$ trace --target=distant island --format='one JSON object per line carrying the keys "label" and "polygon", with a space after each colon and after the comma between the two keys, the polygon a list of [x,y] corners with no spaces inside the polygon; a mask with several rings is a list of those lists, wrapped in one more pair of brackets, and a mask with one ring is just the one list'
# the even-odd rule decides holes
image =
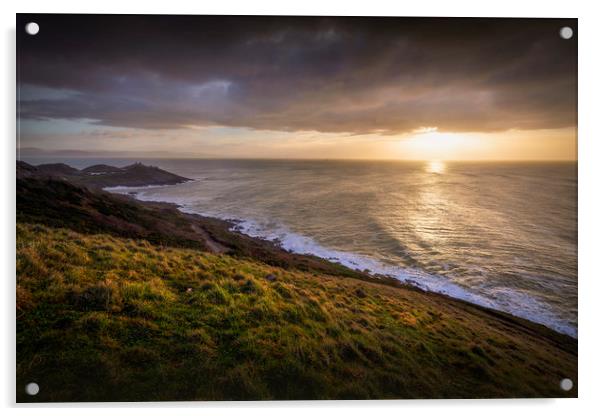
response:
{"label": "distant island", "polygon": [[577,396],[577,389],[562,393],[557,386],[561,376],[576,379],[577,340],[520,318],[435,293],[425,292],[386,276],[375,276],[313,256],[290,253],[275,244],[238,233],[230,222],[181,212],[175,204],[140,202],[126,195],[111,194],[100,188],[119,186],[171,185],[185,182],[190,179],[139,163],[121,168],[99,164],[80,170],[61,164],[35,166],[18,161],[17,170],[17,385],[34,380],[43,387],[35,398],[18,389],[17,401],[88,401],[318,399],[542,397]]}

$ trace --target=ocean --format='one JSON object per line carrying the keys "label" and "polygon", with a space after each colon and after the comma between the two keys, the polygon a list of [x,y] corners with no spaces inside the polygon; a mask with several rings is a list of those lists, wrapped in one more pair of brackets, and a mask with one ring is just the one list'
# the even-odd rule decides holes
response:
{"label": "ocean", "polygon": [[[111,192],[134,193],[138,199],[175,202],[185,211],[237,221],[236,228],[243,233],[275,241],[288,250],[299,253],[309,253],[358,269],[391,276],[422,288],[442,293],[538,322],[573,337],[577,337],[577,163],[338,161],[244,160],[142,160],[147,163],[195,180],[181,185],[138,188],[113,188]],[[62,161],[79,169],[99,162],[123,166],[134,160],[107,160],[74,159]],[[36,164],[42,160],[25,160]]]}

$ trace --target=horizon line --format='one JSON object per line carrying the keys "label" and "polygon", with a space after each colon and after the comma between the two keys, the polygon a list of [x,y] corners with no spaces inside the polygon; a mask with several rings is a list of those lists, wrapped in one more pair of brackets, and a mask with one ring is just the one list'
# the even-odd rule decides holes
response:
{"label": "horizon line", "polygon": [[[25,158],[85,159],[103,159],[132,160],[136,159],[147,160],[255,160],[292,161],[351,161],[382,162],[485,162],[518,162],[531,163],[562,162],[567,163],[578,162],[578,159],[441,159],[437,158],[427,159],[378,158],[297,158],[275,157],[229,157],[225,156],[213,157],[164,157],[142,156],[131,157],[125,156],[121,157],[101,156],[96,156],[38,155],[36,156],[25,156]],[[16,161],[24,161],[22,156],[21,158],[16,158]]]}

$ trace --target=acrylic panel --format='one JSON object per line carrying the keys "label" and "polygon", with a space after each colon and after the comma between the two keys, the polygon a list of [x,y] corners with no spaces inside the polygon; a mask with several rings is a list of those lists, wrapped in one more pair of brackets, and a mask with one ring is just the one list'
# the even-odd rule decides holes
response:
{"label": "acrylic panel", "polygon": [[16,287],[16,389],[18,402],[527,398],[577,397],[577,19],[475,18],[17,14]]}

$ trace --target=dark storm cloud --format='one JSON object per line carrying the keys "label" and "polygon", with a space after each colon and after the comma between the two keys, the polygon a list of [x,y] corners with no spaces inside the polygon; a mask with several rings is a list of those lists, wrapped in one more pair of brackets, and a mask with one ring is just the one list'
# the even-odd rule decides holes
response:
{"label": "dark storm cloud", "polygon": [[[553,128],[576,125],[576,38],[566,41],[559,37],[559,28],[568,25],[576,29],[576,19],[462,19],[274,17],[18,15],[18,59],[20,83],[25,86],[20,103],[21,118],[53,118],[90,119],[104,125],[155,129],[218,125],[289,131],[314,130],[325,132],[378,133],[388,134],[406,132],[424,126],[437,126],[440,130],[471,131]],[[19,30],[29,21],[39,22],[41,29],[38,36],[27,36]]]}

